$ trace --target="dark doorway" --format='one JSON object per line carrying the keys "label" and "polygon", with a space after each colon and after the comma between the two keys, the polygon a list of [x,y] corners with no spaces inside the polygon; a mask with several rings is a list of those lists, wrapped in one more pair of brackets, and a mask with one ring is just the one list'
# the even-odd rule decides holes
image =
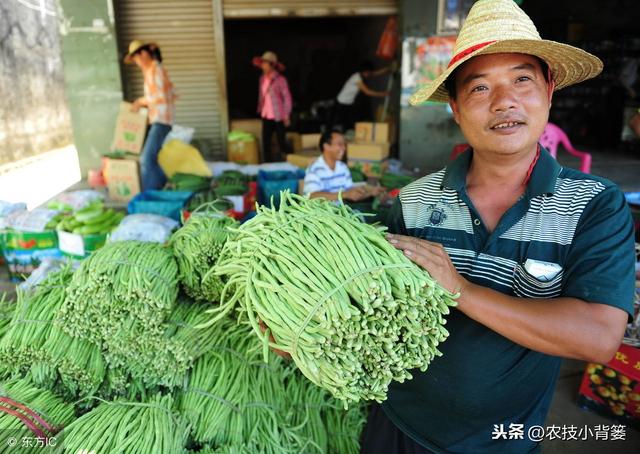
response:
{"label": "dark doorway", "polygon": [[[387,18],[382,16],[366,16],[361,17],[234,20],[225,20],[225,48],[229,110],[230,118],[249,118],[257,116],[256,111],[260,70],[252,66],[251,59],[267,50],[273,51],[286,66],[284,73],[288,80],[293,99],[294,110],[292,118],[294,128],[301,130],[308,129],[314,114],[309,109],[319,101],[334,99],[349,76],[355,72],[364,60],[371,60],[376,68],[389,64],[375,57],[375,52]],[[373,119],[373,114],[380,101],[360,94],[356,101],[357,116],[363,119]],[[386,82],[385,76],[367,82],[371,88],[384,90]]]}

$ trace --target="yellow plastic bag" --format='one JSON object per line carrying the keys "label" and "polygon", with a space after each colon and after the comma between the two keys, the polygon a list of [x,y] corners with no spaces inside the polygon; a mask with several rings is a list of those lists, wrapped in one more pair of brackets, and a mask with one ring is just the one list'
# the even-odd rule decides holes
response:
{"label": "yellow plastic bag", "polygon": [[173,139],[166,143],[159,152],[158,159],[159,164],[169,179],[172,176],[176,173],[185,173],[203,176],[213,176],[210,170],[198,149],[177,139]]}

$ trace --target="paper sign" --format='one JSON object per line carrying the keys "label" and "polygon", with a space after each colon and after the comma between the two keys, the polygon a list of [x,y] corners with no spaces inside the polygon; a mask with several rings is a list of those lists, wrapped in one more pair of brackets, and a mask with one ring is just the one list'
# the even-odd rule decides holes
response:
{"label": "paper sign", "polygon": [[85,255],[84,243],[82,235],[67,232],[63,231],[58,231],[58,238],[59,248],[61,251],[70,255],[79,256],[81,257]]}

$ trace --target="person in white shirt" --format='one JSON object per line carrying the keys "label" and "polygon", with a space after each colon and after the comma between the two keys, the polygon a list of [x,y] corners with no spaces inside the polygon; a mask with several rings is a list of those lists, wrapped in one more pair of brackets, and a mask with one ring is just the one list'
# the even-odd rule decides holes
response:
{"label": "person in white shirt", "polygon": [[356,202],[376,194],[371,186],[360,186],[354,187],[350,171],[342,160],[345,154],[346,148],[344,136],[340,132],[333,130],[328,130],[321,135],[319,146],[323,154],[307,168],[304,183],[304,193],[312,198],[321,197],[331,200],[338,200],[339,192],[342,191],[342,200]]}
{"label": "person in white shirt", "polygon": [[393,68],[392,66],[381,68],[377,70],[373,70],[373,65],[370,61],[366,61],[360,67],[358,71],[352,74],[343,86],[336,99],[333,112],[331,124],[332,127],[341,126],[343,131],[353,126],[354,121],[353,108],[357,95],[361,92],[368,96],[375,97],[385,97],[390,93],[386,91],[376,91],[367,86],[363,79],[379,76],[391,72]]}

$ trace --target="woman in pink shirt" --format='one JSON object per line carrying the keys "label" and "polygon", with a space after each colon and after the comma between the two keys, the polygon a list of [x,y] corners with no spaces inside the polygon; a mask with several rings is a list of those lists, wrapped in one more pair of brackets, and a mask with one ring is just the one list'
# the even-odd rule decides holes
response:
{"label": "woman in pink shirt", "polygon": [[[284,65],[278,61],[275,53],[268,51],[261,56],[253,58],[253,64],[261,68],[263,73],[259,82],[258,106],[257,111],[262,119],[262,141],[263,147],[262,160],[266,162],[271,161],[280,161],[282,157],[281,152],[289,152],[285,137],[285,128],[289,126],[292,106],[292,100],[287,81],[281,73],[284,69]],[[271,138],[275,131],[280,151],[274,154],[271,153]]]}

